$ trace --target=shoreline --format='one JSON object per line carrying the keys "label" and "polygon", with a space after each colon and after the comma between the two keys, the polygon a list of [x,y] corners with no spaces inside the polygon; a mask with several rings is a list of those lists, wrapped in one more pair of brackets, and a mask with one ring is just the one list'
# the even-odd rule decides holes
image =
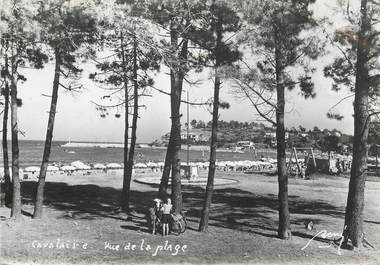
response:
{"label": "shoreline", "polygon": [[[60,147],[65,148],[124,148],[124,143],[116,143],[96,142],[67,142],[67,143],[60,145]],[[136,147],[137,149],[142,148],[153,149],[157,149],[161,150],[163,149],[167,149],[167,146],[157,146],[151,145],[144,143],[136,143]],[[210,148],[208,145],[191,145],[190,147],[189,145],[189,150],[194,151],[201,151],[208,152]],[[238,153],[245,153],[245,151],[241,150],[234,150],[223,148],[217,148],[218,153],[219,152]],[[185,151],[187,150],[188,146],[182,143],[181,148],[181,149]]]}

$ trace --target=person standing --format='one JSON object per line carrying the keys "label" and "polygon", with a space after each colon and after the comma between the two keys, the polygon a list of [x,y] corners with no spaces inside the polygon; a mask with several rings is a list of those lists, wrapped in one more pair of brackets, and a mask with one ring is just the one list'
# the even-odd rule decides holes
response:
{"label": "person standing", "polygon": [[162,209],[163,214],[162,218],[163,228],[163,236],[165,236],[169,234],[169,224],[171,220],[171,214],[172,208],[171,199],[169,198],[167,198],[166,203],[163,204]]}

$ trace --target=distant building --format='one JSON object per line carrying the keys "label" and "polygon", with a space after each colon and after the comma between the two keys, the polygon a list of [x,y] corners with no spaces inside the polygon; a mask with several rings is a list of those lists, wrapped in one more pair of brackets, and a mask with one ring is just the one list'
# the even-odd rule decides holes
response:
{"label": "distant building", "polygon": [[269,139],[276,138],[276,133],[274,132],[266,132],[265,134],[265,138]]}
{"label": "distant building", "polygon": [[185,130],[184,129],[181,133],[181,140],[185,140],[188,139],[194,142],[206,142],[210,140],[210,132],[202,130],[194,129],[188,132]]}
{"label": "distant building", "polygon": [[[268,139],[276,139],[276,133],[274,132],[268,132],[266,133],[265,134],[265,138]],[[285,139],[288,139],[289,138],[289,134],[287,131],[285,134]]]}
{"label": "distant building", "polygon": [[187,132],[182,132],[181,135],[181,140],[184,140],[189,139],[195,142],[198,142],[199,140],[199,135],[194,133],[189,132],[187,135]]}

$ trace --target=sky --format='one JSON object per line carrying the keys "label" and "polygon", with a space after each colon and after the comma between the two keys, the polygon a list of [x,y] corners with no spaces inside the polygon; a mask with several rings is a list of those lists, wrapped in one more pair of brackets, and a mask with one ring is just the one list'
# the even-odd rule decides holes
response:
{"label": "sky", "polygon": [[[101,118],[92,101],[100,102],[100,97],[106,93],[88,79],[88,75],[94,68],[91,64],[85,63],[81,81],[83,89],[80,93],[76,93],[60,90],[54,129],[54,140],[71,141],[122,142],[124,133],[123,115],[119,119],[114,116],[117,110],[109,110],[110,115],[105,118]],[[298,93],[297,89],[287,93],[287,103],[289,111],[286,115],[285,123],[288,128],[301,125],[309,130],[316,126],[322,129],[326,128],[331,129],[336,128],[347,134],[353,134],[352,97],[338,105],[338,111],[346,117],[341,121],[327,119],[326,114],[330,108],[345,96],[349,95],[348,91],[335,92],[331,90],[331,81],[323,76],[322,67],[332,61],[334,54],[328,54],[314,63],[318,70],[313,77],[317,94],[315,99],[304,100]],[[43,70],[23,70],[29,80],[19,86],[19,96],[23,101],[23,105],[19,110],[19,127],[25,136],[19,139],[32,140],[41,140],[45,139],[50,98],[41,95],[50,95],[53,81],[53,66],[50,62]],[[140,110],[140,118],[138,122],[137,142],[148,143],[158,139],[170,130],[170,97],[151,89],[152,96],[144,98],[141,102],[147,107]],[[262,121],[248,101],[236,98],[233,94],[229,83],[225,82],[221,91],[221,99],[230,103],[230,108],[226,110],[221,110],[220,119],[228,121],[233,120],[255,122]],[[185,86],[185,90],[189,90],[189,101],[204,102],[213,95],[213,84],[207,71],[200,74],[191,74],[190,79],[200,79],[203,84],[196,86]],[[160,73],[156,74],[154,78],[156,87],[165,91],[170,91],[170,82],[167,68],[162,68]],[[208,121],[212,118],[210,112],[204,107],[190,106],[190,120],[194,119]],[[317,15],[325,15],[330,13],[327,0],[319,0],[315,9]],[[185,123],[186,107],[183,103],[181,112],[184,116],[181,123]],[[123,110],[118,111],[122,114]]]}

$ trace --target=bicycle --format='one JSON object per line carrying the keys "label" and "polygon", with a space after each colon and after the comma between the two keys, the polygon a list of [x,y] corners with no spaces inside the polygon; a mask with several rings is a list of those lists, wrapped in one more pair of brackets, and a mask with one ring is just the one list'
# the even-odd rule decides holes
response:
{"label": "bicycle", "polygon": [[[172,226],[172,232],[178,236],[186,231],[187,227],[187,221],[185,216],[185,212],[182,211],[180,214],[172,214],[172,221],[171,228]],[[176,228],[177,229],[173,229],[174,225]]]}

